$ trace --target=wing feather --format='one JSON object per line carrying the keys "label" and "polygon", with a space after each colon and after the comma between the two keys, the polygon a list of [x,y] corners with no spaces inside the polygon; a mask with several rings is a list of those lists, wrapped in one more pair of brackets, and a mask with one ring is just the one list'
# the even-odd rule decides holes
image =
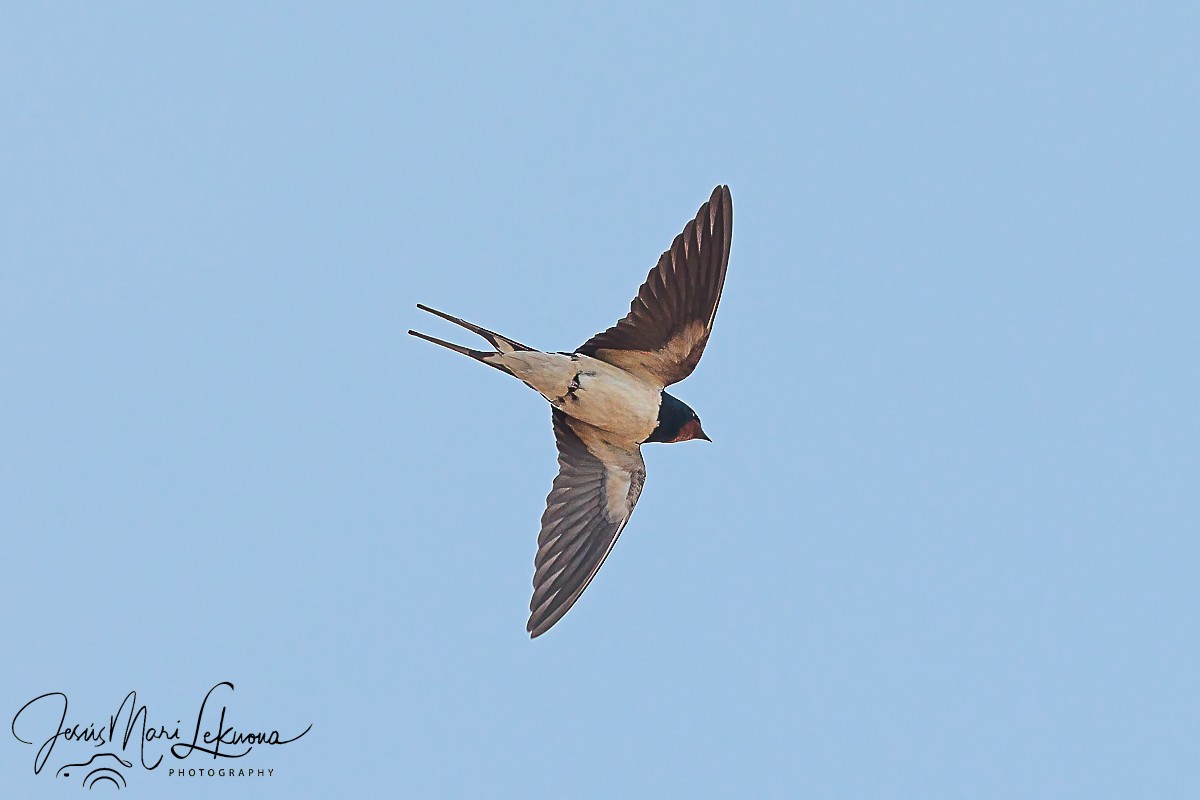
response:
{"label": "wing feather", "polygon": [[572,419],[556,408],[553,412],[553,423],[559,455],[559,471],[547,500],[535,563],[534,590],[530,605],[531,614],[527,628],[533,637],[539,636],[555,624],[573,605],[594,578],[627,522],[640,495],[645,475],[644,463],[636,445],[631,449],[606,441],[597,429]]}
{"label": "wing feather", "polygon": [[732,233],[732,203],[728,186],[718,186],[650,272],[631,305],[630,312],[615,325],[588,340],[577,352],[603,360],[665,386],[681,381],[693,371],[701,356],[710,334],[722,291],[728,264]]}

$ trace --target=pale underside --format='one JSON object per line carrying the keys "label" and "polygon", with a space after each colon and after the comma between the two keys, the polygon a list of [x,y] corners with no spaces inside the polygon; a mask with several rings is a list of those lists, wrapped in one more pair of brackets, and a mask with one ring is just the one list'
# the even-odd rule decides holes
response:
{"label": "pale underside", "polygon": [[606,432],[613,441],[632,447],[645,440],[657,426],[662,387],[605,361],[577,354],[543,353],[535,351],[520,351],[487,356],[488,363],[499,364],[540,393],[556,408],[573,418]]}

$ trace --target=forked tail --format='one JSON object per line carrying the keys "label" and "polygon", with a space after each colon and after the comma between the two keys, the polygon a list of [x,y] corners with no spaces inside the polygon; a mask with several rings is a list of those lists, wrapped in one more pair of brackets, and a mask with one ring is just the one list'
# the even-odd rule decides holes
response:
{"label": "forked tail", "polygon": [[496,349],[492,351],[484,351],[476,350],[459,345],[410,329],[408,333],[414,336],[455,351],[508,373],[510,371],[500,364],[489,361],[487,357],[519,351],[535,351],[535,349],[502,335],[448,314],[436,310],[421,304],[417,304],[418,308],[461,326],[477,334],[489,342]]}

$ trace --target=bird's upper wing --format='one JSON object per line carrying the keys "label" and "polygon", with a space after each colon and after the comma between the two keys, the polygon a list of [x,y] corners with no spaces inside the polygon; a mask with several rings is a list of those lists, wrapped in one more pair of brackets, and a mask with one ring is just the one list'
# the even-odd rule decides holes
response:
{"label": "bird's upper wing", "polygon": [[728,186],[719,186],[652,269],[632,303],[630,312],[614,326],[590,339],[577,351],[607,362],[665,386],[681,381],[693,371],[700,358],[709,337],[726,274],[732,234],[732,204]]}
{"label": "bird's upper wing", "polygon": [[531,613],[527,628],[533,638],[539,636],[555,624],[573,605],[597,573],[627,522],[641,493],[645,477],[645,466],[637,444],[627,447],[609,442],[598,429],[573,419],[555,408],[553,418],[560,469],[547,500],[535,560],[534,590],[530,606]]}

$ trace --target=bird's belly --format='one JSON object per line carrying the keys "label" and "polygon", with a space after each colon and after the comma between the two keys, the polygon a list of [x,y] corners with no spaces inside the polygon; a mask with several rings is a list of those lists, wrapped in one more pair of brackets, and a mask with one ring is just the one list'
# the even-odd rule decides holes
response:
{"label": "bird's belly", "polygon": [[587,356],[521,352],[502,356],[504,365],[542,395],[555,407],[577,419],[633,442],[642,442],[657,427],[661,390],[608,363]]}
{"label": "bird's belly", "polygon": [[589,368],[582,368],[576,375],[564,395],[557,398],[550,398],[553,405],[575,418],[635,442],[644,441],[656,428],[660,398],[660,391],[614,368],[599,370]]}

